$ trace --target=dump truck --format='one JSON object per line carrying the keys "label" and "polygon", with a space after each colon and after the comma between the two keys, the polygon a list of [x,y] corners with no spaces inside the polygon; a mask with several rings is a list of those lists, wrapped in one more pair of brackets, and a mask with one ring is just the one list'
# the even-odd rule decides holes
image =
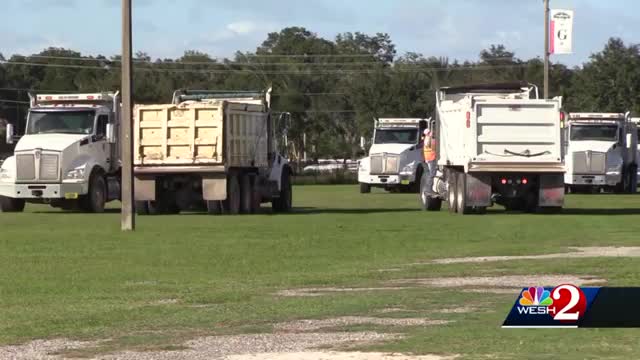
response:
{"label": "dump truck", "polygon": [[447,201],[450,212],[462,214],[482,213],[495,204],[503,205],[507,210],[530,211],[558,211],[564,204],[564,168],[561,144],[562,99],[558,97],[550,100],[538,100],[538,89],[534,85],[519,82],[504,84],[487,84],[442,88],[437,91],[435,129],[438,171],[431,190],[427,188],[427,181],[424,177],[419,194],[423,210],[436,211],[441,209],[442,202]]}
{"label": "dump truck", "polygon": [[571,113],[567,124],[564,128],[564,141],[566,145],[566,160],[567,172],[565,176],[565,183],[568,191],[577,193],[581,192],[592,193],[597,192],[636,193],[638,181],[638,129],[636,123],[631,121],[630,112],[625,113]]}
{"label": "dump truck", "polygon": [[246,214],[255,213],[263,203],[271,202],[274,212],[289,212],[292,206],[292,169],[284,156],[278,153],[277,126],[288,123],[290,114],[284,113],[276,117],[271,110],[271,91],[238,92],[200,91],[183,91],[175,91],[172,104],[148,105],[137,105],[134,110],[134,191],[136,212],[141,215],[174,214],[183,211],[206,211],[212,214]]}
{"label": "dump truck", "polygon": [[358,163],[358,179],[360,186],[360,193],[370,193],[373,187],[383,188],[389,191],[407,191],[418,192],[423,172],[423,160],[421,140],[423,131],[428,128],[431,119],[409,118],[382,118],[375,121],[374,134],[368,157],[361,159]]}
{"label": "dump truck", "polygon": [[[637,157],[640,162],[640,118],[636,117],[632,117],[634,118],[631,118],[631,122],[635,124],[637,129],[638,144],[637,149]],[[637,180],[637,184],[640,185],[640,166],[639,166],[636,173],[638,174],[636,176]]]}
{"label": "dump truck", "polygon": [[[118,131],[120,123],[120,98],[118,93],[105,92],[88,94],[49,94],[30,95],[31,103],[24,134],[15,145],[14,154],[3,162],[0,172],[0,210],[4,212],[23,212],[26,202],[35,203],[42,203],[66,210],[78,210],[95,213],[103,212],[107,202],[119,200],[121,196],[121,167]],[[13,143],[16,138],[13,125],[8,124],[6,131],[6,143]]]}

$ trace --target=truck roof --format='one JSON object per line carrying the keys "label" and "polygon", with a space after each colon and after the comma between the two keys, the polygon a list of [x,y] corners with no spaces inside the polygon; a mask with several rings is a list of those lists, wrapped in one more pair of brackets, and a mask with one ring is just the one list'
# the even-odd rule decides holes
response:
{"label": "truck roof", "polygon": [[627,114],[623,113],[588,113],[569,113],[570,120],[613,120],[611,121],[620,120],[627,120]]}
{"label": "truck roof", "polygon": [[428,122],[432,119],[418,118],[380,118],[376,120],[376,127],[380,128],[403,127],[418,127],[422,121]]}
{"label": "truck roof", "polygon": [[64,94],[29,94],[31,100],[30,104],[32,108],[54,108],[58,107],[63,108],[70,108],[74,107],[87,108],[95,108],[100,106],[109,107],[115,107],[119,102],[118,98],[119,92],[104,92],[100,93],[86,93]]}

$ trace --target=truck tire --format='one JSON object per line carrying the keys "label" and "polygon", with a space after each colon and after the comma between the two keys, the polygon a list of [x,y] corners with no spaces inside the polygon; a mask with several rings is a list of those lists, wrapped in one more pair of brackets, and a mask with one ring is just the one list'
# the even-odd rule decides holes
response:
{"label": "truck tire", "polygon": [[364,183],[360,183],[360,193],[363,194],[367,194],[371,193],[371,186],[368,184]]}
{"label": "truck tire", "polygon": [[632,194],[636,194],[638,189],[638,173],[637,166],[635,165],[630,168],[629,174],[630,172],[630,176],[629,193]]}
{"label": "truck tire", "polygon": [[82,202],[82,208],[85,212],[92,213],[103,213],[105,208],[107,193],[106,183],[104,178],[100,172],[93,172],[90,177],[88,194],[83,197]]}
{"label": "truck tire", "polygon": [[272,206],[274,211],[284,213],[291,211],[292,207],[292,187],[288,170],[283,170],[281,182],[281,187],[280,196],[276,199],[272,199]]}
{"label": "truck tire", "polygon": [[466,174],[463,172],[458,172],[457,175],[457,184],[456,188],[457,192],[457,212],[462,215],[466,215],[472,213],[472,208],[467,206],[466,191]]}
{"label": "truck tire", "polygon": [[260,182],[258,176],[252,176],[251,178],[252,190],[252,198],[251,213],[257,213],[260,211],[262,200],[262,195],[260,187]]}
{"label": "truck tire", "polygon": [[8,213],[12,213],[23,212],[25,207],[25,200],[21,199],[17,199],[1,196],[0,197],[0,212]]}
{"label": "truck tire", "polygon": [[218,215],[222,214],[222,210],[223,206],[222,207],[222,202],[218,200],[214,200],[210,201],[205,201],[207,210],[207,213],[211,215]]}
{"label": "truck tire", "polygon": [[241,203],[241,192],[239,180],[237,175],[230,175],[227,184],[227,199],[223,203],[224,212],[230,215],[237,215],[240,213]]}
{"label": "truck tire", "polygon": [[423,167],[420,165],[416,171],[415,181],[410,185],[409,186],[409,192],[412,193],[420,193],[421,191],[422,183],[422,179],[425,178],[424,173]]}
{"label": "truck tire", "polygon": [[251,176],[247,174],[241,176],[240,184],[241,194],[240,199],[241,197],[241,203],[240,210],[242,214],[249,214],[253,213],[253,185]]}
{"label": "truck tire", "polygon": [[450,213],[457,213],[458,209],[457,208],[457,173],[453,170],[449,170],[447,176],[448,187],[447,191],[448,207]]}
{"label": "truck tire", "polygon": [[421,178],[420,187],[420,199],[423,211],[440,211],[442,206],[442,201],[440,198],[431,196],[429,194],[429,189],[427,189],[427,177],[425,176]]}
{"label": "truck tire", "polygon": [[145,216],[150,214],[149,210],[148,203],[147,201],[135,201],[135,210],[137,215],[141,216]]}

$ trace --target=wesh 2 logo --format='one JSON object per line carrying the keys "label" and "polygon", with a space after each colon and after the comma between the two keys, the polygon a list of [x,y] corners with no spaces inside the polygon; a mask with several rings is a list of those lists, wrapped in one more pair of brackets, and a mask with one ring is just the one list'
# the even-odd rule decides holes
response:
{"label": "wesh 2 logo", "polygon": [[518,301],[517,311],[520,316],[551,316],[555,321],[566,322],[576,322],[585,314],[587,306],[587,300],[585,295],[581,289],[573,285],[561,285],[549,291],[542,287],[532,287],[522,292]]}

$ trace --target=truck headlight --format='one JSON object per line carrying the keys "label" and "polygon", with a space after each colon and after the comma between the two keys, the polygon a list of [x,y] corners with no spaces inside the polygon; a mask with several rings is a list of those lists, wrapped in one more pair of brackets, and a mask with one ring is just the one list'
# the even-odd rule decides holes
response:
{"label": "truck headlight", "polygon": [[612,176],[616,176],[621,174],[623,165],[624,164],[620,163],[618,164],[609,164],[607,167],[606,175]]}
{"label": "truck headlight", "polygon": [[362,172],[367,172],[368,170],[364,162],[363,163],[362,161],[358,163],[358,170]]}
{"label": "truck headlight", "polygon": [[0,179],[4,180],[8,180],[12,178],[11,175],[11,174],[8,169],[0,169]]}
{"label": "truck headlight", "polygon": [[413,173],[415,170],[417,164],[416,162],[412,162],[404,167],[403,168],[401,172],[402,173]]}
{"label": "truck headlight", "polygon": [[67,180],[75,180],[84,179],[85,170],[84,166],[69,171],[66,173],[65,178]]}

